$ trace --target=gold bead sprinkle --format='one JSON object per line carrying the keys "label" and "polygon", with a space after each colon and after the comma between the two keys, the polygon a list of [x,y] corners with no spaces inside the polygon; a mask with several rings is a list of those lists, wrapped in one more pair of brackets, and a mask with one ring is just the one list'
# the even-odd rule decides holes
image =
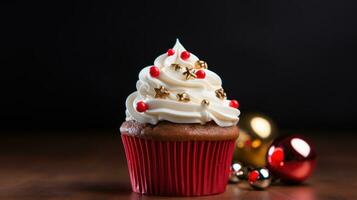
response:
{"label": "gold bead sprinkle", "polygon": [[154,88],[155,92],[156,92],[155,97],[156,98],[164,98],[168,97],[170,93],[169,92],[165,87],[161,86],[158,88]]}
{"label": "gold bead sprinkle", "polygon": [[209,106],[210,102],[208,100],[204,99],[203,99],[201,103],[201,105],[205,106]]}
{"label": "gold bead sprinkle", "polygon": [[178,93],[177,95],[178,101],[186,102],[190,101],[190,98],[188,94],[184,92],[182,93]]}
{"label": "gold bead sprinkle", "polygon": [[206,62],[202,60],[199,60],[195,62],[195,69],[202,69],[200,68],[207,69],[208,67],[208,66]]}
{"label": "gold bead sprinkle", "polygon": [[216,95],[219,99],[223,99],[226,98],[226,93],[225,93],[223,88],[221,88],[215,91]]}
{"label": "gold bead sprinkle", "polygon": [[196,75],[194,69],[191,69],[187,67],[185,67],[185,69],[186,71],[182,74],[186,76],[186,80],[192,79],[196,78]]}
{"label": "gold bead sprinkle", "polygon": [[181,65],[177,64],[173,63],[175,64],[171,64],[171,68],[172,66],[176,72],[177,71],[181,70],[182,66],[181,68]]}

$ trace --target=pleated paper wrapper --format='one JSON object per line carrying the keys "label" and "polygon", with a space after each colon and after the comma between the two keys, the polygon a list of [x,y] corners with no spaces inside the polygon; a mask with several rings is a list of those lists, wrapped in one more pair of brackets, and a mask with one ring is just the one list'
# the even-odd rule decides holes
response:
{"label": "pleated paper wrapper", "polygon": [[137,193],[149,195],[172,196],[199,196],[216,194],[224,192],[228,181],[229,173],[235,144],[235,140],[218,141],[161,141],[141,138],[122,134],[122,139],[124,146],[133,191]]}

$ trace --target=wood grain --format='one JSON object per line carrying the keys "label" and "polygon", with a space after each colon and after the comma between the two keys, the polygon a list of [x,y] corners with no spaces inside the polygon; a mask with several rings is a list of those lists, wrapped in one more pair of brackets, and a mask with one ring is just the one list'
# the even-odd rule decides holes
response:
{"label": "wood grain", "polygon": [[[80,132],[5,133],[0,143],[0,199],[38,199],[123,199],[167,199],[168,197],[141,196],[131,192],[130,184],[122,145],[118,133],[114,131],[86,132]],[[228,185],[226,192],[219,195],[194,198],[207,200],[212,199],[253,200],[257,199],[268,200],[308,200],[321,199],[332,200],[357,199],[357,161],[356,157],[357,149],[356,141],[357,137],[352,134],[334,133],[325,134],[305,133],[316,144],[318,155],[318,162],[317,169],[311,178],[304,184],[295,186],[275,185],[264,191],[254,191],[247,184]],[[189,199],[172,197],[168,199]]]}

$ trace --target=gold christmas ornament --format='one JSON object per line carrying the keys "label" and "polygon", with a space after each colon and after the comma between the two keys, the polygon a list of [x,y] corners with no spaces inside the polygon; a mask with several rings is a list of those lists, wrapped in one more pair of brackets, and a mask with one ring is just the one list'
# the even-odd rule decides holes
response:
{"label": "gold christmas ornament", "polygon": [[195,69],[202,69],[200,68],[207,69],[208,67],[208,66],[206,62],[202,60],[199,60],[195,62]]}
{"label": "gold christmas ornament", "polygon": [[188,94],[184,92],[182,93],[178,93],[177,95],[178,101],[186,102],[190,101],[190,98]]}
{"label": "gold christmas ornament", "polygon": [[192,79],[196,78],[196,75],[194,69],[191,69],[187,67],[185,67],[185,69],[186,71],[182,74],[186,76],[186,80]]}
{"label": "gold christmas ornament", "polygon": [[164,98],[168,97],[170,93],[169,92],[165,87],[161,86],[158,88],[154,88],[155,92],[156,92],[155,97],[156,98]]}
{"label": "gold christmas ornament", "polygon": [[201,105],[205,106],[209,106],[210,102],[208,100],[204,99],[203,99],[201,103]]}
{"label": "gold christmas ornament", "polygon": [[236,150],[234,156],[234,160],[240,162],[246,166],[258,167],[262,167],[266,166],[266,156],[269,146],[278,135],[278,131],[276,126],[272,119],[265,115],[257,113],[248,113],[240,117],[239,126],[240,135],[236,142]]}
{"label": "gold christmas ornament", "polygon": [[171,64],[171,68],[172,66],[176,72],[177,71],[181,70],[182,66],[181,68],[181,65],[177,64]]}
{"label": "gold christmas ornament", "polygon": [[224,100],[222,99],[226,98],[226,93],[225,93],[223,88],[221,88],[215,91],[217,98]]}

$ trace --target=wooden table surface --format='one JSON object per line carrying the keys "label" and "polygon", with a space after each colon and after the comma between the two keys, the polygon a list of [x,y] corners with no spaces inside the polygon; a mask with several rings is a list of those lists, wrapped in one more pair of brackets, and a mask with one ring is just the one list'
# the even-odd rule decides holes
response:
{"label": "wooden table surface", "polygon": [[[0,142],[0,199],[17,199],[21,200],[34,199],[118,199],[167,199],[168,197],[141,196],[131,192],[129,177],[126,166],[126,162],[119,134],[114,131],[86,132],[82,131],[73,131],[71,132],[44,132],[40,133],[32,132],[25,133],[7,132],[2,132],[2,138]],[[305,184],[296,186],[274,185],[264,191],[254,191],[247,184],[228,185],[226,192],[219,195],[200,197],[194,199],[216,199],[253,200],[257,199],[268,200],[280,200],[284,199],[299,200],[308,200],[321,199],[332,200],[357,199],[357,135],[341,133],[312,133],[303,133],[311,138],[316,145],[318,156],[318,164],[315,173]],[[174,198],[169,199],[190,199],[188,198]]]}

